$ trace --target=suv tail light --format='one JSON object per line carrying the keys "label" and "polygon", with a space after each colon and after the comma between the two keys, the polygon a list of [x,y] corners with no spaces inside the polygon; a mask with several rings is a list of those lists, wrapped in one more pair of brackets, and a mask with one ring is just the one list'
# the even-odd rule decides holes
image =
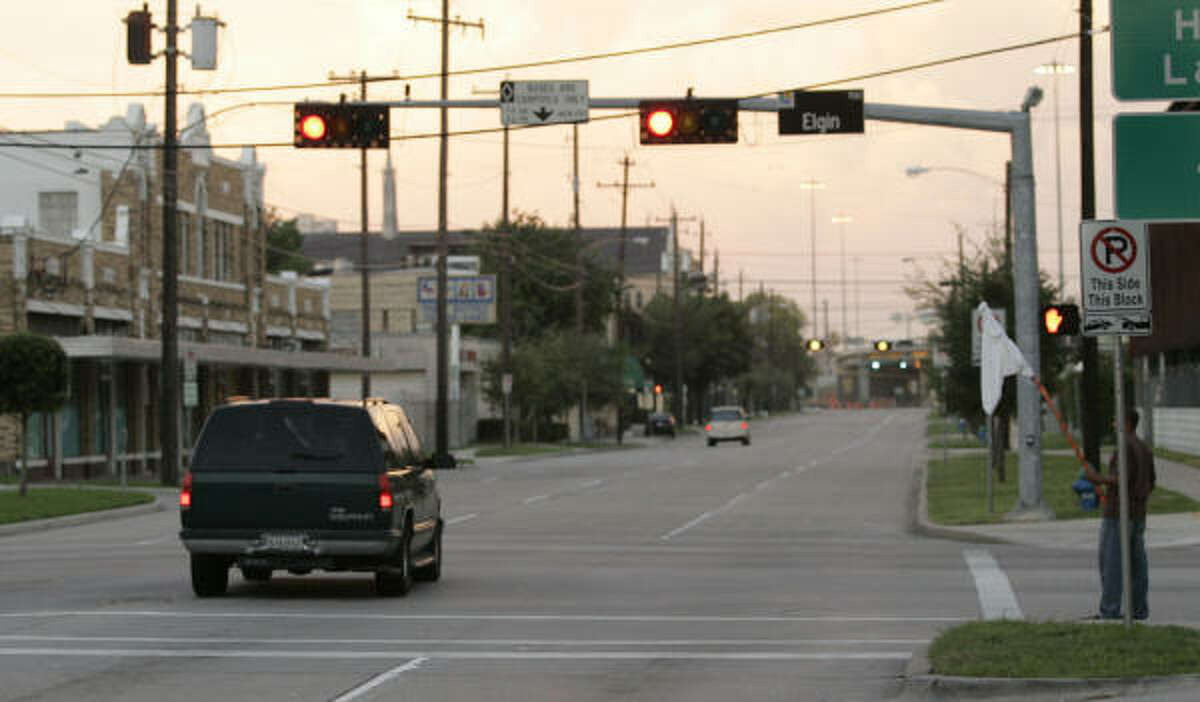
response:
{"label": "suv tail light", "polygon": [[712,431],[712,425],[713,424],[709,423],[705,425],[705,431],[710,432]]}
{"label": "suv tail light", "polygon": [[394,504],[394,500],[389,479],[387,473],[381,473],[379,476],[379,492],[378,501],[379,509],[385,511],[390,511]]}
{"label": "suv tail light", "polygon": [[192,490],[193,478],[192,474],[189,470],[185,475],[183,480],[179,497],[179,505],[181,510],[186,510],[190,508],[192,503]]}
{"label": "suv tail light", "polygon": [[744,420],[741,424],[741,429],[743,430],[747,430],[748,428],[748,423]]}

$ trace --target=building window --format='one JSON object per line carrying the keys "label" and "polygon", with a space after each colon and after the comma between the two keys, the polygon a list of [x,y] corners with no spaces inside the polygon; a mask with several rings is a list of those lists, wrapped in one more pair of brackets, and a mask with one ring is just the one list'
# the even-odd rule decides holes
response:
{"label": "building window", "polygon": [[74,191],[62,192],[40,192],[38,196],[39,202],[39,221],[40,227],[45,233],[56,236],[69,237],[78,226],[78,194]]}
{"label": "building window", "polygon": [[178,267],[177,274],[182,275],[187,275],[189,271],[190,254],[189,256],[189,228],[190,216],[184,212],[179,212],[177,228]]}
{"label": "building window", "polygon": [[121,246],[128,246],[130,235],[130,213],[128,205],[118,205],[116,209],[114,239],[115,243]]}

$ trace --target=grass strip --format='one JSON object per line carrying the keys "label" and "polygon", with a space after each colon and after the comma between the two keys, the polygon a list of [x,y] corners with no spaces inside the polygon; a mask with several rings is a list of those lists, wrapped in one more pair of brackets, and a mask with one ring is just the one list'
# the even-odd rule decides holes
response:
{"label": "grass strip", "polygon": [[[1005,521],[1005,515],[1017,501],[1019,481],[1018,457],[1015,452],[1006,452],[1006,482],[993,481],[994,512],[987,512],[986,485],[987,454],[959,455],[943,460],[935,456],[928,463],[927,493],[929,518],[936,523],[946,525],[962,525],[1000,523]],[[1043,455],[1043,493],[1047,504],[1059,520],[1099,517],[1099,510],[1083,511],[1071,485],[1080,475],[1080,468],[1073,455]],[[1155,514],[1200,511],[1200,502],[1160,486],[1154,490],[1148,503],[1148,513]]]}
{"label": "grass strip", "polygon": [[1178,626],[1151,626],[1139,624],[1127,631],[1122,623],[989,621],[965,623],[943,632],[931,644],[929,656],[933,671],[939,675],[981,677],[1045,678],[1123,678],[1200,673],[1200,631]]}
{"label": "grass strip", "polygon": [[1155,448],[1154,452],[1156,456],[1175,462],[1198,468],[1200,468],[1200,456],[1184,453],[1163,448]]}
{"label": "grass strip", "polygon": [[63,487],[30,487],[26,496],[22,497],[14,490],[0,490],[0,524],[4,524],[120,508],[154,501],[154,495],[145,492]]}

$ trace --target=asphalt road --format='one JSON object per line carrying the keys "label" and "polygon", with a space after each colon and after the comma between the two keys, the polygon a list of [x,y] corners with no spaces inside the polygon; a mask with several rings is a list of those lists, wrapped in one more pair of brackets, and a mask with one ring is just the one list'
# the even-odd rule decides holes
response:
{"label": "asphalt road", "polygon": [[[447,524],[443,581],[418,585],[407,598],[377,598],[368,574],[278,576],[267,585],[246,582],[235,572],[228,597],[198,601],[191,594],[175,511],[0,539],[0,700],[521,700],[688,700],[880,700],[900,695],[905,665],[940,630],[1008,602],[1040,617],[1086,612],[1093,600],[1095,563],[1090,554],[1057,554],[1051,559],[1011,547],[988,547],[920,537],[910,530],[913,473],[924,443],[923,411],[821,412],[754,422],[753,445],[706,447],[700,435],[647,440],[637,449],[492,463],[438,474]],[[1197,560],[1188,554],[1179,576],[1179,602]],[[1063,593],[1062,575],[1088,593],[1076,598]],[[1015,565],[1018,597],[1003,590]]]}

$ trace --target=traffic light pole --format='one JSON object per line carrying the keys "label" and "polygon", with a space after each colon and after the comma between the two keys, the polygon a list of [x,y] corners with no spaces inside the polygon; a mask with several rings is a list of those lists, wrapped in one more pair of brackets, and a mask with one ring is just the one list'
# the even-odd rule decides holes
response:
{"label": "traffic light pole", "polygon": [[160,480],[163,485],[173,486],[178,484],[180,450],[178,352],[177,318],[178,314],[178,270],[177,219],[176,215],[178,159],[176,127],[177,123],[177,0],[167,0],[167,11],[165,67],[165,104],[163,150],[163,231],[161,353],[159,385],[160,389],[160,443],[161,447]]}

